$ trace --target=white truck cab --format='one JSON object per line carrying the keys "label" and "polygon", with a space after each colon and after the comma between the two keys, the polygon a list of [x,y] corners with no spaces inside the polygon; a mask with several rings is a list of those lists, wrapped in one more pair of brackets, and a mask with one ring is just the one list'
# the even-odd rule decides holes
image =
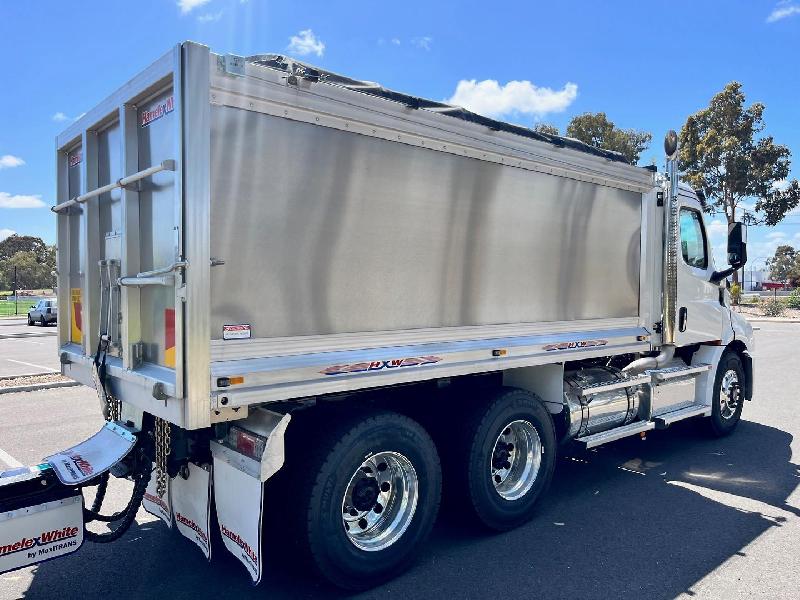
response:
{"label": "white truck cab", "polygon": [[678,326],[676,334],[676,342],[678,346],[707,343],[716,339],[726,345],[736,337],[742,340],[748,347],[752,348],[752,328],[744,317],[730,309],[730,296],[725,286],[716,281],[714,275],[718,273],[713,254],[713,249],[703,217],[703,207],[696,194],[689,186],[680,185],[678,197],[679,203],[680,255],[678,270]]}

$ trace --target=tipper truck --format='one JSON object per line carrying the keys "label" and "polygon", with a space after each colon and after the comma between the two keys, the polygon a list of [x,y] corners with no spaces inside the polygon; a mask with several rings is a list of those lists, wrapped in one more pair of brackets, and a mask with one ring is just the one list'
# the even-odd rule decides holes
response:
{"label": "tipper truck", "polygon": [[[181,43],[69,126],[56,140],[58,344],[62,374],[95,389],[106,424],[88,440],[27,467],[0,474],[0,573],[76,551],[84,541],[107,542],[122,537],[142,505],[205,554],[230,551],[255,584],[262,578],[266,546],[284,546],[334,585],[353,590],[374,586],[408,567],[432,530],[444,486],[445,500],[483,527],[507,531],[531,518],[553,475],[559,448],[568,443],[591,448],[692,418],[704,419],[711,435],[731,434],[753,392],[752,329],[731,307],[725,279],[746,261],[746,230],[740,222],[730,225],[726,268],[717,268],[703,220],[703,198],[678,180],[676,134],[667,134],[665,171],[629,165],[622,155],[329,72],[278,54],[247,56],[214,54],[202,44]],[[133,481],[130,503],[112,515],[101,508],[110,480]]]}

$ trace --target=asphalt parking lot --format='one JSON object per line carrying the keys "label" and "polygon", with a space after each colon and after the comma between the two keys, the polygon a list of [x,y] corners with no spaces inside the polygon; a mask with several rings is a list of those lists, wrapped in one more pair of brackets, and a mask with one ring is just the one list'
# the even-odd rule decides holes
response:
{"label": "asphalt parking lot", "polygon": [[0,319],[0,377],[21,375],[59,370],[59,361],[56,347],[57,328],[53,325],[46,327],[27,325],[26,318],[6,318]]}
{"label": "asphalt parking lot", "polygon": [[[570,451],[560,457],[553,486],[533,522],[506,534],[486,534],[444,512],[429,543],[413,570],[360,598],[656,598],[800,598],[800,421],[797,390],[799,324],[761,323],[756,334],[756,398],[745,406],[741,425],[731,438],[706,438],[700,423],[686,422],[648,434],[647,440],[627,439],[588,452]],[[0,598],[92,598],[121,593],[131,598],[336,598],[342,596],[294,567],[277,562],[255,589],[242,566],[217,547],[210,566],[192,543],[140,510],[138,521],[120,541],[105,547],[88,543],[73,556],[0,576]],[[0,461],[33,464],[47,454],[86,438],[102,424],[94,391],[79,387],[1,396],[3,417],[0,422]],[[267,562],[279,555],[283,541],[265,534]],[[14,351],[25,340],[15,340],[0,352]],[[117,503],[124,501],[124,493],[116,490],[110,498]]]}

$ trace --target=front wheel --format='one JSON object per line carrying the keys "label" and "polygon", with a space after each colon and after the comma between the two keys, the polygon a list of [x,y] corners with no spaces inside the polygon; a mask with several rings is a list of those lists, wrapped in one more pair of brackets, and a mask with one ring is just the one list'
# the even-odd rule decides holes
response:
{"label": "front wheel", "polygon": [[720,437],[728,435],[733,432],[740,420],[744,401],[745,375],[741,359],[735,352],[729,350],[724,352],[719,362],[715,378],[712,402],[712,414],[709,420],[710,432],[715,436]]}
{"label": "front wheel", "polygon": [[475,408],[470,424],[465,428],[466,440],[461,454],[462,466],[452,465],[462,471],[462,488],[467,495],[468,505],[481,523],[492,529],[500,531],[515,527],[532,518],[536,503],[548,488],[554,471],[556,455],[556,439],[552,419],[541,401],[532,393],[517,388],[500,388],[485,404],[481,403]]}
{"label": "front wheel", "polygon": [[377,412],[367,417],[345,416],[324,422],[301,436],[311,438],[287,440],[287,449],[297,444],[296,461],[283,467],[293,471],[289,477],[293,483],[289,510],[295,516],[293,528],[299,539],[301,552],[322,576],[338,587],[350,590],[363,590],[389,579],[408,567],[429,535],[438,511],[441,489],[441,472],[436,448],[425,430],[410,418],[391,412]]}

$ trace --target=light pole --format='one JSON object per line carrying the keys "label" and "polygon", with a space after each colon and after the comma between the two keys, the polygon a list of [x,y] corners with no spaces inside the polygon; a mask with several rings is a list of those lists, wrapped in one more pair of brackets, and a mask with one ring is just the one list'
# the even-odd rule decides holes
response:
{"label": "light pole", "polygon": [[17,266],[14,266],[14,281],[13,288],[14,286],[15,308],[15,316],[19,315],[18,314],[18,302],[17,279]]}

